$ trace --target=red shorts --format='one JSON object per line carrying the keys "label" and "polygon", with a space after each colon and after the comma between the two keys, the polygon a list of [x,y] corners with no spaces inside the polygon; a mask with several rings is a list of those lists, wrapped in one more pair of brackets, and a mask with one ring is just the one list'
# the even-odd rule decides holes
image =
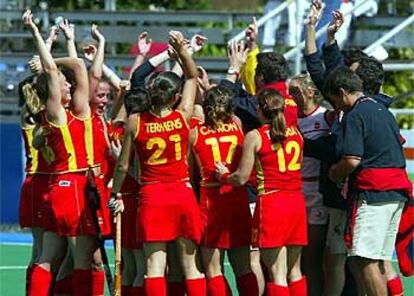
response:
{"label": "red shorts", "polygon": [[161,242],[172,241],[180,237],[193,240],[198,243],[201,237],[200,212],[193,192],[189,182],[172,182],[170,183],[160,183],[142,186],[140,189],[138,204],[138,228],[140,241],[145,242]]}
{"label": "red shorts", "polygon": [[50,193],[48,206],[45,210],[44,215],[44,230],[54,232],[61,236],[96,235],[96,227],[90,210],[86,202],[86,197],[85,193],[87,184],[87,178],[85,173],[69,173],[58,175],[50,175],[49,184],[49,191]]}
{"label": "red shorts", "polygon": [[254,247],[265,248],[273,248],[285,246],[302,246],[307,245],[307,224],[306,209],[303,192],[281,192],[281,191],[258,196],[256,207],[253,219],[252,236],[252,243]]}
{"label": "red shorts", "polygon": [[27,175],[22,186],[21,191],[20,201],[19,208],[19,223],[22,228],[27,227],[43,227],[42,209],[48,201],[48,188],[49,176],[47,175],[35,174],[37,175]]}
{"label": "red shorts", "polygon": [[124,194],[122,199],[125,207],[124,211],[122,214],[121,240],[122,247],[128,249],[142,249],[142,243],[139,242],[138,236],[138,232],[137,227],[138,229],[137,211],[138,203],[137,196],[129,194]]}
{"label": "red shorts", "polygon": [[232,191],[220,195],[218,187],[211,188],[201,187],[201,195],[200,208],[203,234],[201,242],[201,245],[210,248],[219,248],[226,249],[246,246],[250,246],[251,242],[251,216],[249,208],[248,197],[245,188],[241,187],[233,187]]}

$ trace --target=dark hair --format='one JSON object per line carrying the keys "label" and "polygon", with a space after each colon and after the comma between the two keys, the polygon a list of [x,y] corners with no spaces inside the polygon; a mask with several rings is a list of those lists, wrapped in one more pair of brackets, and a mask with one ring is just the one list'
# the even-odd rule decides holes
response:
{"label": "dark hair", "polygon": [[170,72],[164,72],[159,74],[154,80],[149,91],[150,95],[151,104],[153,108],[159,109],[164,107],[169,106],[173,97],[180,92],[181,88],[181,80],[179,76],[175,73],[168,71]]}
{"label": "dark hair", "polygon": [[344,50],[342,50],[343,60],[344,58],[344,64],[349,67],[353,64],[360,61],[363,57],[368,57],[367,54],[365,54],[361,48],[359,48],[353,47],[355,48],[351,48]]}
{"label": "dark hair", "polygon": [[279,143],[284,141],[286,137],[286,121],[284,113],[284,109],[285,105],[284,97],[277,91],[273,89],[265,89],[260,91],[257,96],[259,107],[263,114],[271,123],[271,128],[270,135],[272,142]]}
{"label": "dark hair", "polygon": [[341,88],[350,93],[357,91],[363,91],[363,83],[357,74],[347,67],[342,66],[333,70],[328,76],[325,81],[325,89],[324,93],[328,96],[339,95],[340,91],[340,87]]}
{"label": "dark hair", "polygon": [[286,80],[288,76],[288,63],[284,56],[278,53],[272,52],[268,52],[264,53],[259,53],[257,56],[257,62],[258,62],[256,70],[256,74],[262,74],[265,83],[270,83],[282,81]]}
{"label": "dark hair", "polygon": [[66,67],[60,66],[59,69],[65,77],[68,83],[70,83],[71,86],[70,91],[71,96],[73,96],[74,92],[76,89],[77,85],[75,73],[72,69]]}
{"label": "dark hair", "polygon": [[384,80],[384,72],[383,67],[381,62],[372,57],[364,57],[359,61],[359,65],[355,72],[360,78],[363,82],[363,90],[365,94],[370,95],[375,95],[379,93]]}
{"label": "dark hair", "polygon": [[33,88],[34,88],[40,100],[43,104],[45,104],[49,96],[49,92],[48,81],[47,75],[45,73],[41,73],[37,78],[35,83],[33,84]]}
{"label": "dark hair", "polygon": [[149,94],[148,93],[144,88],[139,88],[127,91],[124,97],[124,105],[128,116],[132,114],[144,112],[149,110],[150,106]]}
{"label": "dark hair", "polygon": [[231,118],[233,112],[233,108],[232,101],[234,95],[231,90],[223,86],[218,85],[210,89],[206,93],[205,98],[202,104],[203,110],[205,117],[205,122],[209,128],[210,127],[214,129],[218,127],[220,120],[224,123],[228,122]]}

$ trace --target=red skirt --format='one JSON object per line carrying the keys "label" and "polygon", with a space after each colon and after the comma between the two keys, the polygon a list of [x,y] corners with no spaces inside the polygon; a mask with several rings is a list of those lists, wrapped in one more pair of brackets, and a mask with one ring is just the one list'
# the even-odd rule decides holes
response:
{"label": "red skirt", "polygon": [[50,175],[49,184],[49,200],[43,214],[44,228],[47,231],[51,231],[61,236],[96,235],[96,226],[90,209],[87,204],[86,192],[87,180],[85,173],[69,173],[58,175]]}
{"label": "red skirt", "polygon": [[254,247],[265,248],[275,248],[285,246],[303,246],[307,245],[307,224],[306,209],[303,192],[287,192],[280,191],[259,196],[257,202],[253,219],[252,236],[252,243]]}
{"label": "red skirt", "polygon": [[228,249],[251,245],[251,216],[249,208],[248,197],[246,190],[242,187],[233,187],[232,190],[220,195],[220,187],[211,188],[201,187],[201,196],[200,207],[202,226],[202,236],[201,245],[208,248],[215,248]]}
{"label": "red skirt", "polygon": [[172,241],[180,237],[182,237],[199,242],[201,235],[201,226],[199,209],[190,182],[179,182],[163,183],[145,185],[140,188],[138,212],[138,235],[141,242],[163,242]]}
{"label": "red skirt", "polygon": [[42,209],[48,201],[49,197],[48,185],[49,179],[49,175],[34,174],[36,175],[27,175],[25,179],[21,189],[19,209],[19,223],[22,228],[27,227],[43,227]]}

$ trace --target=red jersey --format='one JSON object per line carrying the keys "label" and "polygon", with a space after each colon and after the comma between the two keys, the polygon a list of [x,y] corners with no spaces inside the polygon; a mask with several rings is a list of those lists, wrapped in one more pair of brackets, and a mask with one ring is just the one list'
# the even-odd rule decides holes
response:
{"label": "red jersey", "polygon": [[190,129],[192,129],[199,124],[202,123],[202,120],[196,117],[192,117],[190,120],[189,125]]}
{"label": "red jersey", "polygon": [[68,111],[66,111],[67,120],[65,124],[59,125],[54,124],[48,121],[45,115],[42,121],[43,132],[45,139],[45,146],[41,149],[39,159],[38,172],[51,174],[58,173],[65,173],[85,170],[94,163],[93,158],[93,139],[92,122],[91,118],[83,119],[77,118]]}
{"label": "red jersey", "polygon": [[271,126],[266,124],[256,130],[260,136],[261,142],[260,147],[257,153],[256,167],[257,177],[257,186],[258,196],[273,191],[300,191],[302,187],[301,167],[303,155],[303,146],[304,142],[300,133],[296,127],[288,127],[286,133],[286,138],[283,143],[272,143],[270,136],[270,132]]}
{"label": "red jersey", "polygon": [[106,166],[105,164],[108,153],[109,146],[108,131],[108,126],[103,117],[94,115],[92,118],[93,142],[93,165],[96,166],[103,165],[102,172],[104,172]]}
{"label": "red jersey", "polygon": [[25,153],[26,161],[25,172],[28,174],[32,174],[36,172],[38,165],[38,150],[36,149],[32,146],[34,126],[33,127],[23,128],[22,129],[22,134],[24,142]]}
{"label": "red jersey", "polygon": [[222,124],[215,130],[211,129],[204,123],[197,125],[195,128],[197,132],[197,137],[193,145],[193,149],[201,171],[201,178],[202,176],[201,187],[209,183],[217,183],[218,181],[215,175],[215,162],[225,162],[230,172],[236,170],[241,156],[244,136],[241,127],[233,119],[226,123]]}
{"label": "red jersey", "polygon": [[142,184],[148,183],[169,182],[188,179],[187,152],[189,129],[186,120],[181,112],[176,110],[163,117],[158,116],[150,112],[141,113],[138,121],[137,135],[135,141],[135,147],[139,157],[141,173],[140,180]]}
{"label": "red jersey", "polygon": [[297,105],[293,98],[288,93],[286,83],[285,81],[275,83],[266,85],[263,89],[273,89],[279,92],[284,98],[285,104],[284,113],[286,120],[286,125],[289,126],[297,126],[298,124],[298,110]]}

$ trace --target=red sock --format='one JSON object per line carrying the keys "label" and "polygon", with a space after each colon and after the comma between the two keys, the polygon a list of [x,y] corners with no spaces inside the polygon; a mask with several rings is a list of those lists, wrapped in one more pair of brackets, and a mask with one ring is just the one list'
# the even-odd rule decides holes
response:
{"label": "red sock", "polygon": [[[132,286],[134,287],[130,287],[130,293],[129,295],[132,296],[144,296],[146,295],[145,292],[144,286],[140,286],[138,287]],[[129,296],[127,295],[129,294],[124,295],[123,293],[122,296]]]}
{"label": "red sock", "polygon": [[250,272],[250,273],[245,274],[237,278],[237,285],[239,292],[240,296],[255,296],[259,295],[259,289],[257,279],[254,273]]}
{"label": "red sock", "polygon": [[183,282],[167,282],[167,295],[170,296],[184,296],[185,294],[185,286]]}
{"label": "red sock", "polygon": [[29,290],[29,295],[32,296],[48,296],[49,292],[52,282],[52,273],[44,269],[38,265],[34,265],[32,270],[30,283]]}
{"label": "red sock", "polygon": [[29,291],[30,283],[32,275],[33,270],[33,266],[28,266],[26,270],[26,289],[25,287],[26,294],[25,294],[26,296],[29,295]]}
{"label": "red sock", "polygon": [[148,278],[145,278],[144,283],[145,281],[145,291],[146,295],[157,296],[165,296],[167,295],[166,290],[166,284],[165,277],[152,277]]}
{"label": "red sock", "polygon": [[290,295],[293,296],[306,296],[307,294],[307,287],[306,278],[305,276],[301,276],[303,277],[297,281],[291,282],[289,283],[289,287]]}
{"label": "red sock", "polygon": [[186,279],[186,282],[187,296],[206,296],[207,294],[206,280],[203,276],[202,278],[190,279]]}
{"label": "red sock", "polygon": [[403,294],[403,287],[401,279],[398,275],[392,279],[387,281],[387,285],[388,291],[390,296],[402,296]]}
{"label": "red sock", "polygon": [[62,295],[72,295],[72,275],[69,275],[60,280],[55,282],[54,289],[54,294],[55,296]]}
{"label": "red sock", "polygon": [[121,288],[121,295],[124,296],[129,296],[133,295],[131,293],[132,287],[130,286],[122,285]]}
{"label": "red sock", "polygon": [[266,286],[266,290],[267,296],[290,296],[289,287],[285,286],[281,286],[271,283],[267,283]]}
{"label": "red sock", "polygon": [[74,269],[73,272],[72,276],[72,280],[73,296],[88,296],[93,295],[93,285],[92,272],[90,269],[84,270],[86,269]]}
{"label": "red sock", "polygon": [[218,275],[220,276],[216,276],[209,279],[207,279],[207,294],[210,296],[227,296],[228,294],[227,288],[226,281],[223,275]]}
{"label": "red sock", "polygon": [[104,294],[105,273],[104,271],[97,271],[93,270],[91,271],[92,275],[92,295],[95,296],[103,296]]}

